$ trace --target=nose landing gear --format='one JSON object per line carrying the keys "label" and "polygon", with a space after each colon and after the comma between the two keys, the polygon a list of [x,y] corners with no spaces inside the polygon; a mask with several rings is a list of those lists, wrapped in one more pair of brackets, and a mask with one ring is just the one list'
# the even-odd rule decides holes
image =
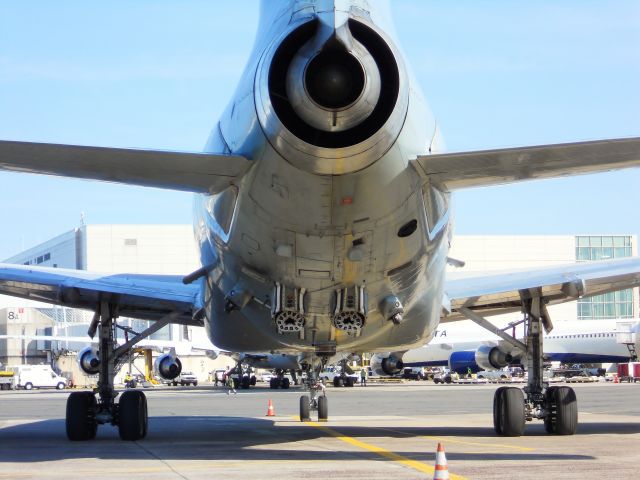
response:
{"label": "nose landing gear", "polygon": [[318,411],[318,422],[326,422],[328,419],[328,398],[326,397],[325,386],[319,378],[319,374],[323,369],[325,362],[323,360],[315,370],[311,366],[307,371],[307,376],[304,382],[305,387],[309,389],[309,395],[304,395],[300,397],[300,421],[310,421],[310,411]]}

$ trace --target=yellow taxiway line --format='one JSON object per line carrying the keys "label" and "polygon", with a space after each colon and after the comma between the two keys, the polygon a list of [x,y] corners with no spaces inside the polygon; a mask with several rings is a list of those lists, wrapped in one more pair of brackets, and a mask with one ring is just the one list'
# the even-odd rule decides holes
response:
{"label": "yellow taxiway line", "polygon": [[[382,448],[345,435],[335,430],[320,423],[305,420],[305,424],[316,428],[339,440],[351,445],[376,454],[384,458],[426,474],[433,475],[435,471],[434,467],[418,461],[406,457]],[[449,473],[451,480],[465,480],[467,478]]]}

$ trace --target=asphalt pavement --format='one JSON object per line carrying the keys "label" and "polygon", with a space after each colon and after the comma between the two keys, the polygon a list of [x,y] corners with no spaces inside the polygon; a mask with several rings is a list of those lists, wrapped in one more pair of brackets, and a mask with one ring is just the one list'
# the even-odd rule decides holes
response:
{"label": "asphalt pavement", "polygon": [[[636,478],[640,457],[640,384],[607,384],[575,385],[581,414],[578,434],[567,437],[546,435],[541,422],[528,423],[524,437],[517,438],[497,437],[493,431],[491,409],[494,385],[435,385],[430,382],[409,382],[401,384],[327,389],[329,400],[329,421],[302,423],[297,419],[300,389],[273,391],[263,386],[227,396],[225,389],[208,386],[146,389],[150,417],[148,438],[138,442],[122,442],[113,426],[100,426],[96,440],[85,442],[69,442],[65,437],[64,416],[67,391],[0,392],[0,478],[58,478],[73,479],[126,477],[131,479],[290,478],[432,478],[437,443],[444,443],[451,478],[521,479],[560,478]],[[275,417],[266,417],[268,401],[273,401]]]}

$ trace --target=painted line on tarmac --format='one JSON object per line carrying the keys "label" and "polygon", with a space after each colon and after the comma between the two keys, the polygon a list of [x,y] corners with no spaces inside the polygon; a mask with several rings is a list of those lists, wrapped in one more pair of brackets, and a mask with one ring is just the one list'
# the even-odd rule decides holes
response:
{"label": "painted line on tarmac", "polygon": [[[436,441],[446,443],[487,447],[494,447],[510,449],[518,451],[529,452],[536,450],[530,447],[523,447],[511,445],[495,443],[474,442],[459,440],[455,440],[450,437],[441,437],[421,435],[418,437]],[[396,433],[400,433],[409,436],[414,436],[413,434],[400,430],[384,427],[380,427],[381,429]]]}
{"label": "painted line on tarmac", "polygon": [[[385,449],[345,435],[334,429],[313,421],[306,421],[302,423],[318,429],[339,440],[351,445],[376,454],[387,459],[418,471],[424,473],[431,475],[435,474],[435,468],[422,462],[417,461],[390,451]],[[452,480],[465,480],[467,478],[449,473]]]}

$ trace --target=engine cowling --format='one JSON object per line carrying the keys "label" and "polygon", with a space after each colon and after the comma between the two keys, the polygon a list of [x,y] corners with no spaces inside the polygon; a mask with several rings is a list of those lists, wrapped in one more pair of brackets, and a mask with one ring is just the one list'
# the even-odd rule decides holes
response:
{"label": "engine cowling", "polygon": [[255,77],[255,106],[261,126],[276,150],[298,168],[317,174],[339,175],[361,170],[381,158],[395,142],[401,130],[408,108],[409,91],[407,74],[399,52],[392,39],[365,17],[340,14],[332,9],[319,9],[317,17],[294,20],[263,55]]}
{"label": "engine cowling", "polygon": [[512,354],[502,351],[498,346],[486,345],[482,345],[475,351],[475,361],[480,368],[484,370],[495,370],[503,368],[509,365],[513,360]]}
{"label": "engine cowling", "polygon": [[373,372],[378,375],[395,375],[401,372],[404,367],[401,355],[395,354],[374,354],[370,360],[370,365]]}
{"label": "engine cowling", "polygon": [[475,351],[458,351],[451,354],[449,360],[449,367],[451,371],[454,371],[460,374],[467,374],[470,369],[473,373],[477,373],[480,369],[475,359]]}
{"label": "engine cowling", "polygon": [[171,380],[177,377],[182,372],[182,364],[179,358],[171,353],[167,353],[158,357],[154,363],[154,373],[166,380]]}
{"label": "engine cowling", "polygon": [[449,359],[449,368],[457,373],[466,374],[470,369],[474,374],[481,370],[491,371],[498,370],[507,366],[514,360],[511,354],[503,351],[496,345],[482,345],[476,350],[453,352]]}
{"label": "engine cowling", "polygon": [[93,347],[89,346],[80,351],[77,356],[77,362],[79,366],[84,373],[88,375],[95,375],[99,373],[100,362],[99,353],[97,349]]}

